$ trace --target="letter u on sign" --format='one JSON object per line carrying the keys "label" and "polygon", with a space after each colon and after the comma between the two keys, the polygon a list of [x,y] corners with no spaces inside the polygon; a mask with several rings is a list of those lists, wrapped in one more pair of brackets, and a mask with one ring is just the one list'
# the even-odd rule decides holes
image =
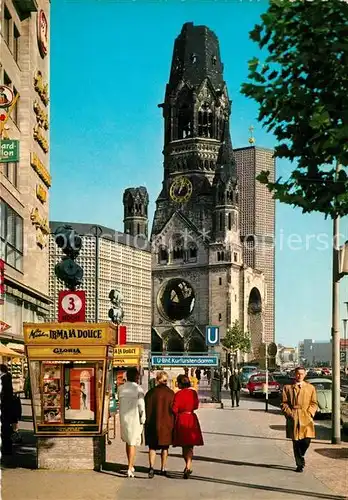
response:
{"label": "letter u on sign", "polygon": [[214,346],[219,344],[219,327],[215,326],[210,326],[206,327],[206,345],[210,346]]}

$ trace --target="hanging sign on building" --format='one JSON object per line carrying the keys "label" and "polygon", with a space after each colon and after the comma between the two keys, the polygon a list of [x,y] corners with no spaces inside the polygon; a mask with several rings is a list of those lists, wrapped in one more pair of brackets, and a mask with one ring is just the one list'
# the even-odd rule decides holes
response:
{"label": "hanging sign on building", "polygon": [[11,140],[5,139],[7,140],[1,140],[0,143],[0,163],[18,162],[19,160],[19,141],[17,140]]}
{"label": "hanging sign on building", "polygon": [[58,301],[58,322],[84,322],[86,314],[86,295],[84,291],[73,291],[65,290],[59,292]]}
{"label": "hanging sign on building", "polygon": [[13,90],[9,87],[5,85],[0,85],[0,108],[6,108],[10,107],[14,99],[14,94]]}
{"label": "hanging sign on building", "polygon": [[39,48],[40,53],[43,59],[47,54],[48,52],[48,23],[46,15],[44,11],[40,10],[38,13],[37,34],[37,36]]}

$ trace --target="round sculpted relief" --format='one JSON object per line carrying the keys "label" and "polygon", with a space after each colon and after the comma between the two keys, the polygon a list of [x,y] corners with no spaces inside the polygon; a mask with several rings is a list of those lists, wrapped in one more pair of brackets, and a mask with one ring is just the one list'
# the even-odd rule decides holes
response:
{"label": "round sculpted relief", "polygon": [[165,283],[159,293],[158,300],[158,305],[161,312],[166,318],[172,321],[178,321],[186,318],[191,315],[195,304],[195,294],[192,285],[187,281],[180,278],[174,278]]}

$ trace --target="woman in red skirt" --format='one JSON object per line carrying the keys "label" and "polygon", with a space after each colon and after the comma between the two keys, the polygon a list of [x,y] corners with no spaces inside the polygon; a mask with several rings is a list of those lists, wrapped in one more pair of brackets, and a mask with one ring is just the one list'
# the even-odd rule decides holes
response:
{"label": "woman in red skirt", "polygon": [[173,447],[181,446],[185,462],[184,479],[188,479],[192,471],[193,446],[203,446],[203,439],[198,418],[194,411],[198,409],[199,403],[197,392],[191,388],[190,379],[185,375],[179,375],[177,378],[177,383],[180,390],[175,394],[172,408],[176,418],[175,417]]}

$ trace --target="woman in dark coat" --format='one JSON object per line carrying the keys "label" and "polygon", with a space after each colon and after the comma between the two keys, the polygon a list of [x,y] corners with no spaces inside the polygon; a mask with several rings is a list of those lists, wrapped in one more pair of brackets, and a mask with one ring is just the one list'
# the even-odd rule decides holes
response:
{"label": "woman in dark coat", "polygon": [[161,450],[161,475],[166,475],[166,465],[168,454],[168,447],[172,444],[174,420],[174,416],[172,412],[172,406],[174,397],[174,393],[171,389],[167,387],[168,377],[167,372],[161,371],[157,373],[156,379],[157,385],[153,388],[149,390],[145,397],[145,411],[146,415],[145,430],[145,442],[149,447],[149,478],[154,478],[154,467],[156,455],[156,450]]}
{"label": "woman in dark coat", "polygon": [[173,412],[176,416],[175,420],[173,446],[181,446],[183,455],[185,462],[184,478],[188,479],[192,472],[193,446],[203,446],[203,439],[198,418],[194,412],[199,406],[199,402],[197,392],[190,387],[190,381],[188,377],[184,375],[179,375],[177,379],[178,386],[180,390],[175,394],[173,404]]}

